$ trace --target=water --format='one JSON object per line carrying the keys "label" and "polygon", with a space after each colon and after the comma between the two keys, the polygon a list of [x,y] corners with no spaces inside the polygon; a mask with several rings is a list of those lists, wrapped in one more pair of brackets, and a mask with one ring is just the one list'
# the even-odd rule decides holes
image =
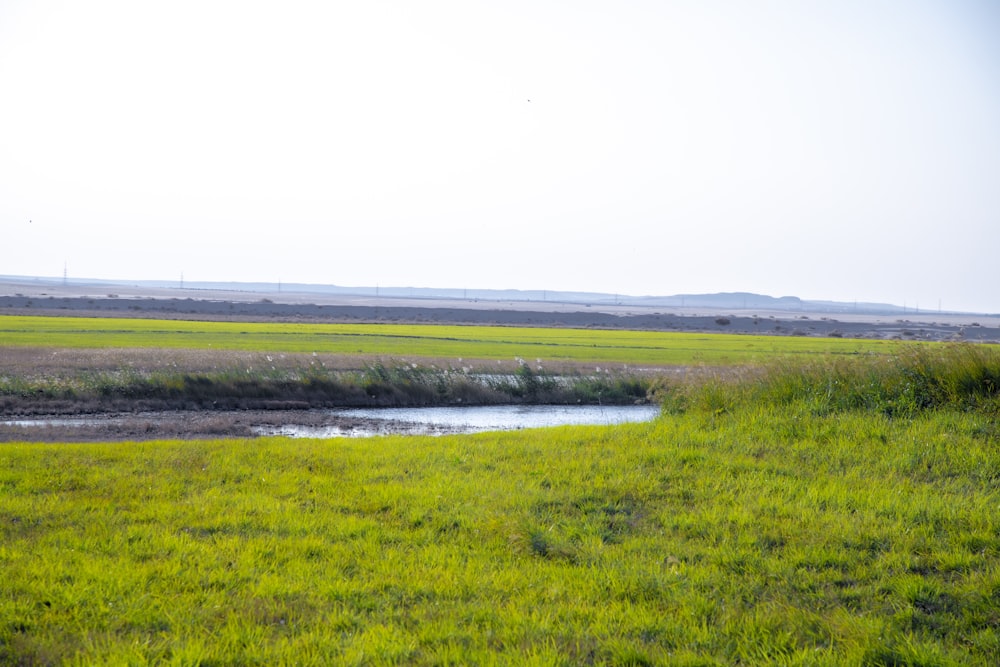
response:
{"label": "water", "polygon": [[[408,408],[363,408],[308,411],[306,420],[298,413],[269,412],[256,417],[247,413],[234,413],[255,435],[277,435],[306,438],[363,437],[394,434],[431,435],[511,430],[564,425],[605,425],[653,420],[659,413],[658,406],[514,406],[491,406]],[[93,428],[113,426],[127,427],[133,422],[159,422],[167,433],[170,420],[183,422],[196,415],[221,419],[228,413],[170,413],[119,414],[96,417],[49,417],[0,421],[0,426]],[[274,424],[288,418],[289,423]],[[310,423],[295,423],[296,418]]]}
{"label": "water", "polygon": [[92,426],[104,423],[121,423],[121,419],[101,420],[97,418],[66,418],[56,417],[54,418],[30,419],[24,419],[0,421],[0,425],[5,426],[28,427],[77,427]]}
{"label": "water", "polygon": [[264,435],[279,435],[314,438],[335,437],[361,437],[391,434],[438,434],[512,430],[564,425],[605,425],[653,420],[659,413],[658,406],[499,406],[347,409],[329,411],[333,421],[340,419],[343,423],[315,426],[289,424],[276,427],[263,427],[258,431]]}

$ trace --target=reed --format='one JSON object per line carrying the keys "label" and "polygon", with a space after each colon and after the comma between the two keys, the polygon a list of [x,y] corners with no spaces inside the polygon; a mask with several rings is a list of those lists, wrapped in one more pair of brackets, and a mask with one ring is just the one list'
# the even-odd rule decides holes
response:
{"label": "reed", "polygon": [[487,372],[467,366],[462,368],[424,366],[414,363],[376,361],[359,370],[330,369],[316,366],[301,368],[246,367],[197,372],[147,371],[127,367],[119,370],[81,371],[63,375],[0,375],[0,413],[13,414],[183,409],[212,410],[251,409],[294,409],[344,407],[398,407],[452,405],[536,404],[629,404],[649,401],[654,378],[622,372],[556,374],[522,365],[512,372]]}

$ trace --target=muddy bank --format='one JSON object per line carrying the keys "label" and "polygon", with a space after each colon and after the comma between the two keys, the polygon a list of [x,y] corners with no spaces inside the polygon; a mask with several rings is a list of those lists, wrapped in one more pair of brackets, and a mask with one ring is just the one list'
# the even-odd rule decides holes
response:
{"label": "muddy bank", "polygon": [[[517,405],[631,405],[652,402],[662,380],[712,372],[704,367],[597,368],[591,364],[564,362],[550,364],[543,372],[512,360],[503,362],[466,360],[461,368],[454,368],[447,360],[421,359],[421,364],[398,362],[388,364],[363,356],[324,354],[273,354],[233,351],[140,349],[0,348],[0,420],[77,417],[87,421],[87,428],[74,434],[98,433],[124,439],[162,430],[162,437],[249,435],[246,423],[291,423],[302,413],[339,408]],[[103,415],[112,415],[100,424],[89,423]]]}
{"label": "muddy bank", "polygon": [[654,419],[660,412],[658,405],[640,406],[520,406],[454,407],[395,409],[352,409],[291,411],[168,411],[149,413],[110,413],[72,417],[50,415],[10,419],[0,418],[0,442],[53,442],[142,441],[158,439],[238,438],[242,439],[272,435],[307,438],[367,437],[385,435],[436,435],[511,430],[575,424],[616,424]]}
{"label": "muddy bank", "polygon": [[33,415],[29,418],[0,417],[0,442],[74,442],[143,441],[163,439],[238,438],[250,438],[259,436],[261,427],[279,428],[288,424],[304,425],[318,427],[334,426],[347,431],[356,430],[368,433],[384,427],[378,420],[340,417],[324,412],[307,410],[179,411],[168,411],[128,413],[106,413],[82,415],[77,419],[67,421],[65,413],[45,415]]}

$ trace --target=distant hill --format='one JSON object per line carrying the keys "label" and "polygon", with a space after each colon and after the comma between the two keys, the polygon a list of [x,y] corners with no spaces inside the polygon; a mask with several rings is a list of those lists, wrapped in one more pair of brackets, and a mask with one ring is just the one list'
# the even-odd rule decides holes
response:
{"label": "distant hill", "polygon": [[799,312],[902,314],[914,311],[893,304],[804,300],[795,296],[776,297],[748,292],[729,292],[706,294],[679,294],[667,296],[636,296],[620,294],[545,290],[512,290],[382,286],[346,286],[300,283],[252,282],[194,282],[182,281],[81,279],[46,277],[0,276],[0,281],[21,284],[43,284],[72,287],[99,286],[110,291],[116,287],[147,288],[153,290],[183,290],[195,299],[198,291],[225,292],[259,294],[263,297],[272,297],[283,293],[305,295],[309,294],[419,299],[442,299],[506,302],[545,302],[602,306],[612,305],[686,309],[697,308],[738,311],[753,310]]}

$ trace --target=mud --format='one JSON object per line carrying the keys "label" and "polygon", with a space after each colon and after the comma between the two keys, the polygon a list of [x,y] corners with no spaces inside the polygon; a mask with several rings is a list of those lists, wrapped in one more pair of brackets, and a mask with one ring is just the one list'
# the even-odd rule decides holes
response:
{"label": "mud", "polygon": [[249,411],[163,411],[139,413],[103,413],[77,416],[69,420],[63,415],[36,415],[20,418],[0,418],[0,442],[72,442],[143,441],[167,439],[237,438],[241,439],[258,437],[264,429],[277,429],[290,424],[318,427],[335,427],[349,432],[353,430],[368,432],[375,431],[384,426],[378,420],[338,417],[324,411],[300,410],[272,411]]}

